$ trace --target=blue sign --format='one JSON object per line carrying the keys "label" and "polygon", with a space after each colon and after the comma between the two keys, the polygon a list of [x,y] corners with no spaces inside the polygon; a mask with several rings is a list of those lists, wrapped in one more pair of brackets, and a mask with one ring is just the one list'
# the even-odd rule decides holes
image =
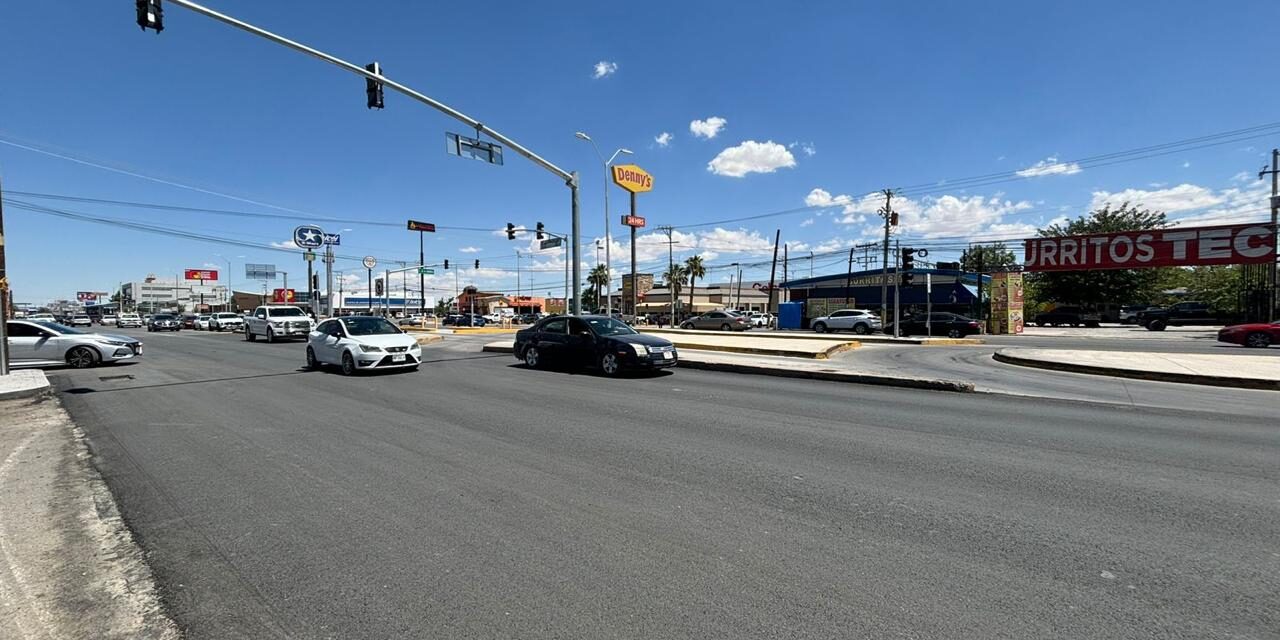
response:
{"label": "blue sign", "polygon": [[325,233],[323,243],[326,245],[340,245],[341,238],[340,234],[333,234]]}
{"label": "blue sign", "polygon": [[311,225],[302,225],[295,228],[293,236],[294,243],[301,248],[315,248],[320,247],[323,243],[325,234],[322,229],[317,226]]}

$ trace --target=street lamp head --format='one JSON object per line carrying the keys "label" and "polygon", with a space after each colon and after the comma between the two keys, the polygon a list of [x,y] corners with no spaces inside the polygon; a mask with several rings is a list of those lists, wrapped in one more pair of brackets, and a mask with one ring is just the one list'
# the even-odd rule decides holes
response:
{"label": "street lamp head", "polygon": [[619,153],[628,155],[632,155],[634,153],[630,150],[625,148],[622,148],[618,150]]}
{"label": "street lamp head", "polygon": [[575,137],[583,140],[590,141],[592,140],[590,136],[583,132],[579,131],[580,132],[575,132]]}

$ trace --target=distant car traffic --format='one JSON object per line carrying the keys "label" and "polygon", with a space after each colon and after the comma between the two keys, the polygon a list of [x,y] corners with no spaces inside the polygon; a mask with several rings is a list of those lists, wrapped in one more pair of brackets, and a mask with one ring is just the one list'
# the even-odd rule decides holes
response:
{"label": "distant car traffic", "polygon": [[236,313],[230,312],[218,312],[210,315],[208,322],[208,327],[210,331],[239,331],[243,330],[244,320],[242,316]]}
{"label": "distant car traffic", "polygon": [[37,313],[28,316],[24,319],[34,322],[56,322],[56,319],[52,313]]}
{"label": "distant car traffic", "polygon": [[211,319],[211,315],[197,315],[194,324],[194,329],[199,330],[209,330],[209,324]]}
{"label": "distant car traffic", "polygon": [[282,305],[264,305],[256,308],[251,316],[244,320],[245,340],[252,342],[260,335],[268,342],[274,342],[278,340],[298,338],[307,339],[315,325],[309,316],[299,307]]}
{"label": "distant car traffic", "polygon": [[881,320],[873,311],[858,309],[842,309],[825,316],[814,318],[809,324],[817,333],[824,333],[828,331],[851,331],[861,336],[881,330]]}
{"label": "distant car traffic", "polygon": [[184,315],[180,317],[181,326],[185,329],[190,329],[194,330],[196,327],[196,322],[199,316],[192,314]]}
{"label": "distant car traffic", "polygon": [[[941,312],[928,313],[905,317],[902,321],[897,336],[904,337],[914,335],[943,336],[954,338],[960,338],[981,333],[981,326],[979,322],[970,318],[951,313]],[[884,326],[883,332],[890,335],[894,333],[894,323],[889,323]]]}
{"label": "distant car traffic", "polygon": [[402,327],[409,326],[423,326],[427,319],[434,317],[427,315],[418,315],[413,315],[400,318],[397,324]]}
{"label": "distant car traffic", "polygon": [[143,319],[136,313],[123,313],[117,318],[116,325],[120,328],[142,328],[144,325]]}
{"label": "distant car traffic", "polygon": [[488,322],[484,316],[473,314],[454,314],[446,317],[444,324],[460,327],[484,327]]}
{"label": "distant car traffic", "polygon": [[1217,341],[1241,345],[1251,348],[1264,348],[1280,343],[1280,320],[1269,323],[1251,323],[1227,326],[1218,332]]}
{"label": "distant car traffic", "polygon": [[181,322],[179,318],[173,315],[165,314],[158,314],[151,317],[147,325],[148,332],[165,331],[180,331],[181,327]]}
{"label": "distant car traffic", "polygon": [[1167,307],[1153,307],[1137,313],[1137,323],[1151,331],[1162,331],[1169,326],[1204,326],[1227,325],[1240,319],[1232,314],[1215,312],[1207,303],[1192,301],[1183,301]]}
{"label": "distant car traffic", "polygon": [[1073,327],[1085,326],[1090,327],[1098,327],[1100,323],[1100,316],[1096,313],[1091,312],[1077,306],[1059,306],[1050,311],[1037,314],[1035,318],[1035,325],[1040,326],[1050,325],[1055,327],[1063,325],[1069,325]]}
{"label": "distant car traffic", "polygon": [[415,339],[384,318],[367,316],[354,316],[325,320],[307,335],[306,365],[313,370],[325,365],[338,365],[344,375],[352,375],[361,371],[391,369],[416,369],[421,363],[421,348]]}
{"label": "distant car traffic", "polygon": [[87,368],[102,363],[131,360],[140,356],[142,352],[142,342],[130,337],[86,332],[53,322],[25,320],[9,320],[6,325],[11,364],[15,366],[41,366],[66,365],[76,368]]}
{"label": "distant car traffic", "polygon": [[103,315],[100,319],[100,324],[104,326],[115,326],[117,322],[117,316],[112,314]]}
{"label": "distant car traffic", "polygon": [[657,370],[675,366],[679,360],[676,348],[670,341],[656,336],[640,334],[625,323],[606,316],[560,317],[545,318],[533,326],[517,331],[513,354],[530,368],[538,368],[557,363],[579,366],[597,366],[605,375],[616,376],[629,369]]}
{"label": "distant car traffic", "polygon": [[683,329],[709,329],[727,331],[745,331],[751,328],[751,322],[743,316],[726,311],[714,311],[687,319],[679,325]]}
{"label": "distant car traffic", "polygon": [[1122,324],[1138,324],[1137,320],[1139,313],[1149,310],[1159,308],[1152,305],[1126,305],[1120,307],[1118,314],[1118,321]]}

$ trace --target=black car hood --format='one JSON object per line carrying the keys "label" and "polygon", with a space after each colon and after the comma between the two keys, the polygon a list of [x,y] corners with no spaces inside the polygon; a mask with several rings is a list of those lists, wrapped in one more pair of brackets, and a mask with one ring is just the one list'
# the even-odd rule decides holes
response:
{"label": "black car hood", "polygon": [[655,347],[674,346],[669,340],[657,336],[642,334],[627,334],[621,335],[605,336],[608,338],[632,344],[641,344]]}

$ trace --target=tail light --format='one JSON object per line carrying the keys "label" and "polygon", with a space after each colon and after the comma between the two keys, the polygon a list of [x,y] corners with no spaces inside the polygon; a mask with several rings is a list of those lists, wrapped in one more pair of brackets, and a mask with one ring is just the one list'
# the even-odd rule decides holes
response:
{"label": "tail light", "polygon": [[968,326],[976,328],[979,326],[979,323],[975,321],[971,321],[968,325]]}

